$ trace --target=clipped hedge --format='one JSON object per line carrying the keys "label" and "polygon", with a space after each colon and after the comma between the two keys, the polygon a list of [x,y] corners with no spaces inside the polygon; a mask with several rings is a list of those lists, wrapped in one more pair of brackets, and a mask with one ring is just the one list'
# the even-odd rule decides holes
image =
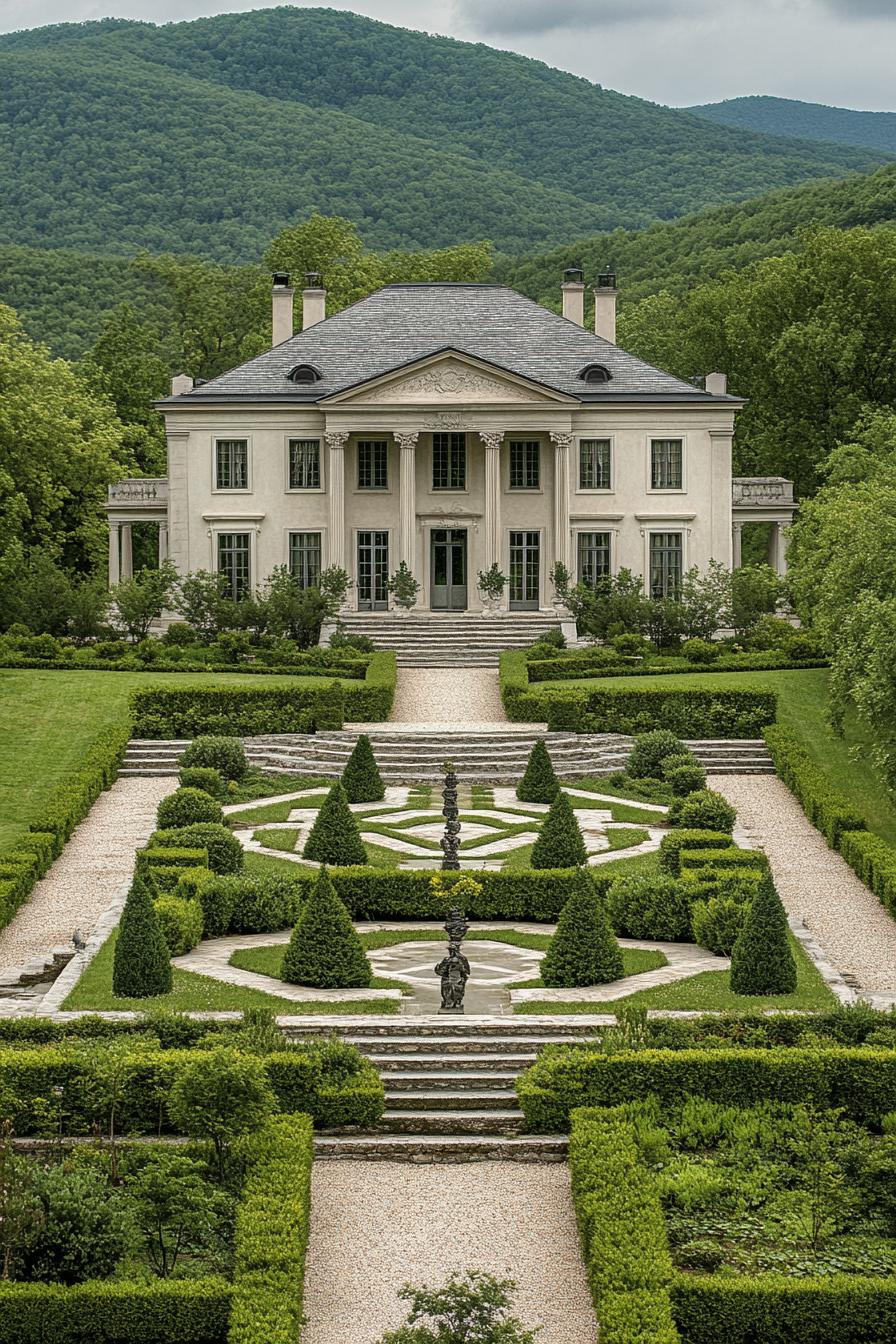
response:
{"label": "clipped hedge", "polygon": [[682,660],[680,665],[674,666],[632,660],[623,658],[616,662],[596,658],[587,654],[528,660],[529,683],[624,676],[672,676],[699,673],[781,670],[803,670],[829,666],[828,658],[790,658],[785,654],[771,651],[758,652],[719,657],[708,663]]}
{"label": "clipped hedge", "polygon": [[847,798],[832,785],[826,773],[811,760],[795,733],[786,727],[775,724],[766,729],[765,739],[779,776],[797,797],[809,818],[825,837],[830,847],[838,849],[844,832],[865,830],[865,820]]}
{"label": "clipped hedge", "polygon": [[861,879],[884,904],[892,915],[896,918],[896,850],[882,838],[865,830],[850,830],[842,833],[840,839],[840,853]]}
{"label": "clipped hedge", "polygon": [[674,1318],[689,1344],[771,1344],[832,1344],[884,1344],[896,1338],[896,1282],[890,1279],[840,1275],[804,1279],[767,1273],[748,1278],[676,1273],[671,1290]]}
{"label": "clipped hedge", "polygon": [[681,864],[682,853],[687,850],[726,850],[732,846],[731,835],[727,833],[684,828],[676,828],[663,837],[660,843],[659,856],[660,867],[670,874],[677,875],[681,872]]}
{"label": "clipped hedge", "polygon": [[224,1279],[212,1276],[196,1280],[159,1279],[152,1282],[89,1281],[76,1285],[0,1282],[0,1340],[24,1344],[136,1344],[221,1344],[226,1339],[233,1289]]}

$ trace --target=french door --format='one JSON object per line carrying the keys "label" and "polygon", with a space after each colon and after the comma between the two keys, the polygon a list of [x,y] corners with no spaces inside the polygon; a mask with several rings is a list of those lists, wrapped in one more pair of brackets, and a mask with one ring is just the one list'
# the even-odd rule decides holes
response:
{"label": "french door", "polygon": [[388,593],[389,557],[388,532],[384,530],[365,530],[357,532],[357,577],[358,609],[364,611],[386,610],[388,606]]}
{"label": "french door", "polygon": [[431,532],[431,608],[435,610],[465,610],[467,606],[467,530],[438,528]]}
{"label": "french door", "polygon": [[509,605],[511,610],[535,610],[539,609],[540,589],[540,535],[539,531],[511,530],[510,535],[510,562]]}

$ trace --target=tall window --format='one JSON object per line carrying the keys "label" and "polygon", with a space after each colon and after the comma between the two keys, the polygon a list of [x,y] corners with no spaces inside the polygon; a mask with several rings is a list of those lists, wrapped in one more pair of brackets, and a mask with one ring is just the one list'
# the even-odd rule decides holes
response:
{"label": "tall window", "polygon": [[289,537],[289,567],[292,574],[298,578],[301,587],[306,588],[314,586],[318,580],[321,568],[321,532],[290,532]]}
{"label": "tall window", "polygon": [[235,600],[239,600],[248,593],[250,585],[250,534],[239,532],[223,532],[217,534],[217,556],[218,570],[227,580],[228,595]]}
{"label": "tall window", "polygon": [[683,547],[682,534],[677,532],[659,532],[650,534],[650,598],[676,598],[680,591],[683,568]]}
{"label": "tall window", "polygon": [[582,532],[578,534],[578,580],[592,588],[596,587],[599,579],[610,576],[611,568],[611,536],[609,532]]}
{"label": "tall window", "polygon": [[580,443],[580,462],[579,483],[580,489],[610,490],[611,486],[611,443],[609,439],[582,439]]}
{"label": "tall window", "polygon": [[681,489],[683,484],[682,459],[682,439],[652,439],[651,444],[651,485],[653,490]]}
{"label": "tall window", "polygon": [[540,485],[540,446],[538,441],[511,441],[509,446],[510,462],[510,489],[538,489]]}
{"label": "tall window", "polygon": [[361,440],[358,444],[358,489],[388,489],[388,445],[386,440]]}
{"label": "tall window", "polygon": [[244,439],[220,439],[216,441],[215,470],[216,488],[220,490],[248,490],[248,441]]}
{"label": "tall window", "polygon": [[462,490],[466,488],[466,435],[462,433],[433,433],[433,490],[447,489]]}
{"label": "tall window", "polygon": [[319,489],[321,484],[320,455],[320,441],[316,439],[289,439],[289,489]]}

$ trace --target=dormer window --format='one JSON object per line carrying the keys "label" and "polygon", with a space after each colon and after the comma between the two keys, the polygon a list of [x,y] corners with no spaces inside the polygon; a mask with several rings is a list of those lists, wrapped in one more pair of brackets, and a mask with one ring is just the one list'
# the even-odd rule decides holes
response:
{"label": "dormer window", "polygon": [[322,375],[319,370],[309,364],[299,364],[292,369],[287,376],[294,383],[300,385],[309,385],[321,380]]}
{"label": "dormer window", "polygon": [[579,378],[589,384],[603,384],[609,382],[612,377],[610,372],[606,366],[599,364],[589,364],[580,371]]}

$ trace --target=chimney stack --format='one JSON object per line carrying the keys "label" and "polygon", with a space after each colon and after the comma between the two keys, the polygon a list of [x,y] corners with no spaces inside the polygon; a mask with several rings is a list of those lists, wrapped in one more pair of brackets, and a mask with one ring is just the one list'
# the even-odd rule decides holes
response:
{"label": "chimney stack", "polygon": [[706,375],[704,382],[705,391],[711,395],[722,396],[727,394],[727,377],[726,373],[714,372]]}
{"label": "chimney stack", "polygon": [[594,289],[595,301],[595,334],[615,345],[616,341],[616,304],[617,300],[616,273],[606,270],[598,274],[597,283]]}
{"label": "chimney stack", "polygon": [[562,294],[562,310],[564,318],[584,327],[584,271],[579,267],[571,267],[564,270],[561,288]]}
{"label": "chimney stack", "polygon": [[276,346],[291,338],[294,333],[293,324],[293,303],[294,291],[290,286],[290,277],[288,273],[274,273],[272,292],[272,345]]}
{"label": "chimney stack", "polygon": [[194,386],[194,381],[191,375],[183,374],[178,374],[171,377],[170,392],[171,396],[178,396],[192,391]]}
{"label": "chimney stack", "polygon": [[302,292],[302,330],[306,329],[326,318],[326,290],[323,286],[321,274],[308,271],[304,276],[304,286]]}

